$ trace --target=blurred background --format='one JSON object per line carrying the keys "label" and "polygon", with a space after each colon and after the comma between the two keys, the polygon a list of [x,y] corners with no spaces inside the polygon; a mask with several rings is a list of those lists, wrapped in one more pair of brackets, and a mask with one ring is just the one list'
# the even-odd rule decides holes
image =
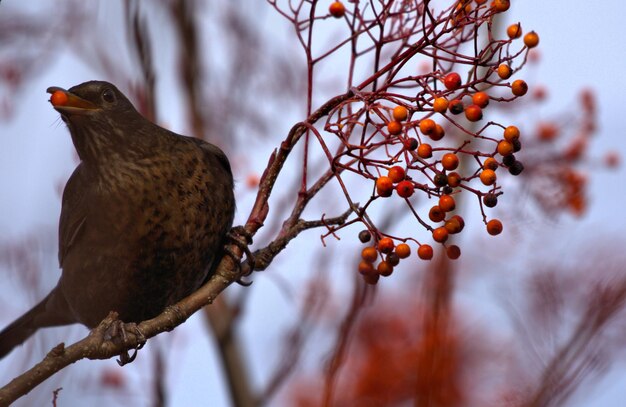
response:
{"label": "blurred background", "polygon": [[[505,233],[495,238],[483,232],[476,203],[469,203],[461,210],[469,226],[459,241],[464,255],[454,263],[439,255],[428,265],[418,261],[400,268],[374,290],[364,286],[355,271],[362,245],[357,238],[359,227],[342,229],[339,240],[327,238],[323,247],[318,230],[301,234],[264,272],[254,274],[252,287],[231,286],[212,309],[197,314],[176,330],[151,340],[135,362],[121,369],[114,361],[81,361],[58,373],[15,405],[47,405],[59,386],[58,405],[279,405],[320,405],[334,381],[334,405],[514,405],[621,406],[626,395],[624,288],[625,170],[619,162],[624,153],[626,90],[626,38],[620,32],[625,6],[616,0],[610,0],[599,7],[561,2],[514,2],[508,12],[498,17],[502,32],[512,22],[540,33],[541,43],[520,75],[531,85],[528,100],[500,114],[530,134],[551,139],[544,149],[566,150],[574,144],[583,124],[592,116],[593,137],[586,137],[580,156],[566,168],[557,163],[546,172],[535,171],[512,182],[495,211],[505,224]],[[3,327],[49,293],[59,276],[56,237],[62,188],[78,162],[67,130],[44,93],[48,86],[70,87],[91,79],[113,81],[147,117],[175,132],[205,138],[227,151],[237,180],[237,224],[244,223],[254,200],[258,180],[270,155],[294,124],[306,117],[306,58],[290,24],[267,1],[244,5],[226,1],[61,1],[49,4],[5,0],[0,3],[0,323]],[[88,333],[85,327],[71,326],[42,331],[0,362],[2,385],[40,360],[58,342],[72,343]],[[279,181],[267,224],[254,241],[259,248],[275,235],[294,201],[299,163],[293,161]],[[340,63],[331,59],[318,70],[313,108],[346,89]],[[304,213],[312,219],[339,214],[345,210],[336,186]],[[343,33],[336,20],[321,22],[317,52]],[[446,297],[446,330],[427,315]],[[551,156],[534,149],[526,159],[541,168]],[[554,205],[557,196],[574,194],[566,205]],[[593,116],[585,107],[583,95],[594,100]],[[321,15],[331,2],[319,2]]]}

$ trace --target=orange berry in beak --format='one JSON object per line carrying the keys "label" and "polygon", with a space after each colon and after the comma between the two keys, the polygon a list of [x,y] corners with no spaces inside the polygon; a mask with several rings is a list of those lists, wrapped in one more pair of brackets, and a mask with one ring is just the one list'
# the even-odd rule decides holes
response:
{"label": "orange berry in beak", "polygon": [[66,93],[60,90],[56,90],[58,91],[53,92],[50,98],[50,101],[53,106],[62,106],[66,105],[68,101],[68,97]]}

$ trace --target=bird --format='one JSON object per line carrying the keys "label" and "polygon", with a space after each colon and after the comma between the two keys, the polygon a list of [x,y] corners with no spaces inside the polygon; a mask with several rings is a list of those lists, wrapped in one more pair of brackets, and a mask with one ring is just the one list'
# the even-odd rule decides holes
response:
{"label": "bird", "polygon": [[65,90],[59,87],[48,88],[51,103],[67,126],[80,161],[65,185],[59,224],[59,264],[62,272],[57,284],[44,299],[0,332],[0,359],[41,328],[80,323],[91,329],[95,327],[113,310],[124,323],[137,323],[153,318],[200,287],[215,271],[217,263],[222,257],[235,214],[234,182],[229,160],[222,150],[215,145],[196,138],[180,135],[159,126],[141,115],[125,95],[113,84],[103,81],[89,81]]}

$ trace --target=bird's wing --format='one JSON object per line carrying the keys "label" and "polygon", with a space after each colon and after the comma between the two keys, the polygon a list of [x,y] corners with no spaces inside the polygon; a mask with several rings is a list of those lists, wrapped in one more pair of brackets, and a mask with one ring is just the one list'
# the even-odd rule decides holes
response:
{"label": "bird's wing", "polygon": [[82,191],[85,191],[82,185],[83,181],[81,174],[82,163],[75,170],[68,181],[63,192],[62,205],[59,228],[59,252],[58,254],[60,267],[63,267],[63,261],[82,230],[86,219],[86,205],[83,204],[84,198]]}

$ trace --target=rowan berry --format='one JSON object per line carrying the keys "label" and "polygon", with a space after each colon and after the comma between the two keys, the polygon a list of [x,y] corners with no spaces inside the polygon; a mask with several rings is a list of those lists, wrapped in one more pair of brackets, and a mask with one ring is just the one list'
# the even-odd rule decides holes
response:
{"label": "rowan berry", "polygon": [[497,73],[500,78],[505,80],[509,78],[512,74],[512,71],[509,65],[503,63],[499,65],[497,69]]}
{"label": "rowan berry", "polygon": [[378,264],[377,268],[377,272],[382,276],[388,276],[392,274],[393,270],[393,266],[386,261],[382,261]]}
{"label": "rowan berry", "polygon": [[516,96],[522,96],[526,94],[528,90],[528,86],[526,82],[520,79],[514,81],[511,85],[511,89],[512,93]]}
{"label": "rowan berry", "polygon": [[375,262],[378,257],[378,253],[376,249],[376,248],[369,246],[371,247],[366,247],[362,249],[361,256],[364,261],[372,263]]}
{"label": "rowan berry", "polygon": [[424,119],[419,122],[419,128],[423,135],[430,135],[434,133],[436,128],[436,124],[434,120],[430,119]]}
{"label": "rowan berry", "polygon": [[464,227],[464,222],[463,218],[457,215],[456,215],[447,220],[444,224],[444,226],[449,233],[451,234],[455,234],[461,232]]}
{"label": "rowan berry", "polygon": [[433,141],[437,141],[442,139],[445,135],[445,131],[441,125],[437,124],[435,126],[435,131],[431,134],[429,136]]}
{"label": "rowan berry", "polygon": [[418,148],[418,140],[415,138],[408,138],[403,143],[405,148],[412,151]]}
{"label": "rowan berry", "polygon": [[53,106],[63,106],[68,102],[68,98],[67,94],[63,91],[59,90],[53,92],[50,98],[50,101]]}
{"label": "rowan berry", "polygon": [[410,256],[411,250],[409,245],[405,243],[401,243],[396,246],[395,251],[396,254],[401,260]]}
{"label": "rowan berry", "polygon": [[387,176],[391,179],[393,183],[397,183],[403,180],[404,180],[406,173],[405,175],[405,170],[400,166],[394,166],[389,169],[388,174]]}
{"label": "rowan berry", "polygon": [[454,197],[453,197],[449,195],[443,195],[439,198],[438,205],[443,211],[448,212],[453,211],[455,208],[455,202]]}
{"label": "rowan berry", "polygon": [[372,285],[376,285],[380,278],[380,275],[377,273],[374,273],[370,274],[364,274],[363,277],[364,280],[367,284]]}
{"label": "rowan berry", "polygon": [[505,156],[510,155],[513,153],[513,144],[505,140],[500,140],[497,146],[497,151],[501,156]]}
{"label": "rowan berry", "polygon": [[456,154],[452,153],[447,153],[443,155],[441,163],[442,163],[443,168],[449,171],[455,170],[458,166],[459,164],[459,160]]}
{"label": "rowan berry", "polygon": [[451,245],[446,248],[446,253],[448,258],[452,260],[455,260],[459,258],[461,254],[461,252],[460,248],[456,245]]}
{"label": "rowan berry", "polygon": [[496,219],[491,219],[493,220],[488,221],[486,226],[489,234],[494,236],[499,234],[503,231],[503,226],[500,220]]}
{"label": "rowan berry", "polygon": [[395,120],[399,122],[406,120],[408,117],[408,110],[406,107],[402,106],[396,106],[393,110],[392,114],[394,119]]}
{"label": "rowan berry", "polygon": [[336,18],[340,18],[344,16],[345,14],[345,7],[343,3],[339,1],[334,1],[336,2],[331,3],[329,7],[329,12],[332,16]]}
{"label": "rowan berry", "polygon": [[456,99],[449,102],[449,110],[451,114],[457,115],[463,112],[464,110],[464,106],[462,101],[458,99]]}
{"label": "rowan berry", "polygon": [[512,175],[516,176],[522,173],[524,169],[524,168],[523,164],[519,161],[514,161],[509,167],[509,173]]}
{"label": "rowan berry", "polygon": [[459,74],[455,72],[454,72],[447,74],[444,78],[443,83],[444,81],[444,86],[449,90],[455,90],[459,88],[461,86],[462,82],[461,78]]}
{"label": "rowan berry", "polygon": [[444,243],[448,238],[449,234],[446,228],[444,227],[439,227],[435,229],[434,229],[432,233],[433,240],[440,243]]}
{"label": "rowan berry", "polygon": [[507,11],[510,7],[510,1],[508,0],[493,0],[492,5],[493,9],[497,12],[503,12]]}
{"label": "rowan berry", "polygon": [[513,139],[511,142],[511,143],[513,146],[513,151],[516,152],[520,151],[522,146],[520,140],[518,139]]}
{"label": "rowan berry", "polygon": [[447,175],[444,173],[437,173],[434,177],[434,184],[439,187],[443,187],[447,185],[448,184]]}
{"label": "rowan berry", "polygon": [[514,140],[514,139],[518,139],[520,135],[520,133],[519,129],[515,126],[509,126],[505,128],[503,138],[504,136],[504,139],[510,142]]}
{"label": "rowan berry", "polygon": [[461,177],[459,173],[455,172],[450,172],[447,177],[448,183],[450,187],[454,188],[459,186],[461,182]]}
{"label": "rowan berry", "polygon": [[392,238],[387,237],[382,237],[378,242],[378,249],[383,253],[387,254],[393,251],[395,245]]}
{"label": "rowan berry", "polygon": [[434,99],[433,104],[433,110],[438,113],[444,113],[447,111],[449,103],[447,99],[444,97],[439,97]]}
{"label": "rowan berry", "polygon": [[483,117],[482,110],[478,105],[472,104],[465,108],[465,115],[468,120],[472,122],[480,121]]}
{"label": "rowan berry", "polygon": [[440,222],[444,220],[445,218],[445,211],[443,211],[438,205],[434,205],[429,211],[429,219],[434,222]]}
{"label": "rowan berry", "polygon": [[482,200],[484,205],[490,208],[496,207],[498,200],[497,196],[493,193],[488,193],[484,195]]}
{"label": "rowan berry", "polygon": [[399,264],[400,260],[399,256],[394,252],[393,252],[391,253],[390,253],[386,256],[385,261],[391,265],[393,267],[397,266]]}
{"label": "rowan berry", "polygon": [[433,247],[427,244],[423,244],[421,245],[420,245],[417,251],[418,257],[423,260],[431,260],[433,257]]}
{"label": "rowan berry", "polygon": [[412,182],[408,180],[404,180],[400,182],[396,185],[396,190],[399,196],[403,198],[408,198],[412,196],[414,192],[414,186]]}
{"label": "rowan berry", "polygon": [[417,152],[418,156],[424,159],[426,159],[432,157],[432,149],[431,145],[426,143],[423,143],[418,147]]}
{"label": "rowan berry", "polygon": [[525,45],[529,48],[533,48],[537,46],[539,43],[539,38],[538,34],[534,31],[531,31],[525,35],[523,40]]}
{"label": "rowan berry", "polygon": [[367,230],[362,230],[358,235],[359,240],[363,243],[366,243],[370,241],[371,239],[371,233]]}
{"label": "rowan berry", "polygon": [[374,274],[375,270],[373,264],[370,262],[364,261],[360,261],[358,267],[358,272],[363,275]]}
{"label": "rowan berry", "polygon": [[515,157],[513,154],[509,154],[511,155],[504,156],[502,160],[502,164],[508,167],[508,166],[512,165],[515,161]]}
{"label": "rowan berry", "polygon": [[496,177],[496,173],[492,170],[486,169],[481,172],[480,176],[479,176],[482,183],[487,186],[493,185],[496,181],[497,175]]}
{"label": "rowan berry", "polygon": [[376,183],[376,187],[378,195],[382,197],[387,197],[391,196],[393,189],[393,184],[392,180],[388,177],[384,176],[380,176],[377,180]]}
{"label": "rowan berry", "polygon": [[507,29],[507,34],[510,39],[515,39],[519,38],[522,34],[522,30],[520,22],[516,24],[511,24]]}
{"label": "rowan berry", "polygon": [[387,125],[387,130],[390,135],[397,135],[401,133],[402,131],[402,125],[400,122],[396,121],[390,121]]}
{"label": "rowan berry", "polygon": [[488,157],[483,163],[482,168],[485,169],[489,169],[493,171],[496,171],[499,166],[498,162],[495,158],[491,157]]}
{"label": "rowan berry", "polygon": [[489,103],[489,95],[485,92],[477,92],[472,96],[472,100],[473,104],[478,106],[481,108],[485,108]]}

